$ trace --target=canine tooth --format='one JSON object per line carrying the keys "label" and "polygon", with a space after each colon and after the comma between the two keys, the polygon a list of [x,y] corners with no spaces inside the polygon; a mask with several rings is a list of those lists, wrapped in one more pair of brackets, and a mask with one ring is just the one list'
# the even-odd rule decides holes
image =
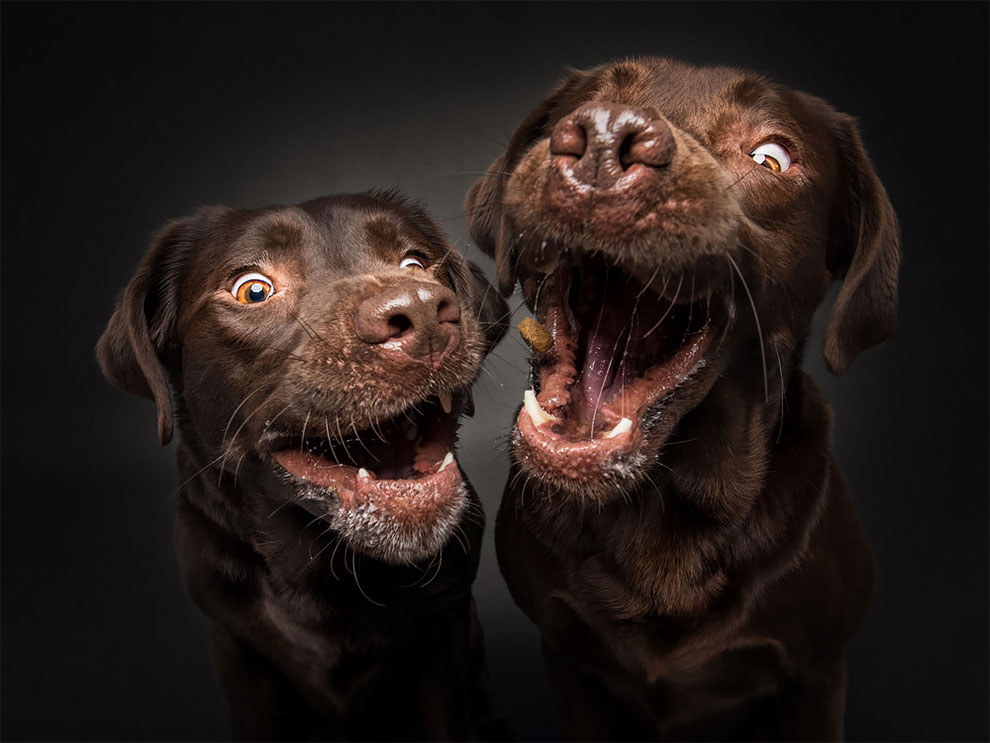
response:
{"label": "canine tooth", "polygon": [[446,390],[438,392],[438,396],[442,407],[445,413],[448,414],[451,412],[452,402],[451,395],[450,391]]}
{"label": "canine tooth", "polygon": [[454,462],[454,457],[452,452],[447,452],[437,472],[441,472]]}
{"label": "canine tooth", "polygon": [[603,438],[613,438],[629,431],[632,429],[632,421],[628,418],[623,417],[617,425],[609,432]]}
{"label": "canine tooth", "polygon": [[531,389],[525,391],[524,396],[524,407],[531,418],[535,426],[539,426],[544,423],[559,420],[556,417],[545,411],[538,402],[534,391]]}
{"label": "canine tooth", "polygon": [[364,468],[359,468],[358,473],[358,478],[370,479],[370,473]]}

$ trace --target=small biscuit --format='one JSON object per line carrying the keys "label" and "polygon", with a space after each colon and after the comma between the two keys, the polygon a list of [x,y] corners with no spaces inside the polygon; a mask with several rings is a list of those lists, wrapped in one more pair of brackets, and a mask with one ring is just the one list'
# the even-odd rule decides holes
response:
{"label": "small biscuit", "polygon": [[551,349],[553,344],[553,339],[549,332],[539,323],[533,317],[526,317],[519,323],[519,331],[523,338],[531,347],[535,351],[539,353],[545,353]]}

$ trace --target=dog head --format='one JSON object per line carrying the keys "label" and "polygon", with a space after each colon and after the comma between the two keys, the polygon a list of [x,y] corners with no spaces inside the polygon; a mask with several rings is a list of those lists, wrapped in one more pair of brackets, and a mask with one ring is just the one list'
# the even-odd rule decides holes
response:
{"label": "dog head", "polygon": [[497,261],[499,289],[510,293],[518,277],[528,305],[547,332],[534,349],[534,385],[518,418],[513,444],[517,461],[530,478],[557,490],[602,498],[639,486],[658,463],[659,451],[679,421],[707,398],[720,379],[732,378],[737,393],[753,405],[776,405],[799,354],[813,314],[833,279],[843,282],[826,330],[824,355],[831,371],[841,375],[861,351],[889,337],[895,327],[899,242],[896,216],[862,146],[853,121],[820,100],[735,69],[697,67],[651,57],[574,72],[515,131],[507,148],[466,197],[472,238]]}
{"label": "dog head", "polygon": [[470,403],[470,387],[477,377],[484,357],[505,332],[506,305],[474,266],[459,256],[423,209],[390,192],[326,197],[293,206],[245,210],[209,207],[167,226],[154,242],[122,296],[97,349],[105,376],[118,387],[156,401],[160,441],[167,443],[176,420],[184,441],[207,471],[240,479],[239,496],[295,502],[327,521],[354,549],[387,562],[408,563],[434,554],[449,538],[468,502],[453,452],[457,419]]}

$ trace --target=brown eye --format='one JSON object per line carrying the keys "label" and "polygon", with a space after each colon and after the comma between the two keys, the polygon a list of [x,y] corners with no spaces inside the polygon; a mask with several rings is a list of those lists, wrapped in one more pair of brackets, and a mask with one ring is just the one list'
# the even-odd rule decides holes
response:
{"label": "brown eye", "polygon": [[425,264],[421,259],[415,256],[407,256],[400,261],[399,268],[417,268],[425,271]]}
{"label": "brown eye", "polygon": [[759,164],[775,172],[782,172],[787,170],[791,164],[791,159],[789,154],[785,148],[773,142],[767,142],[757,147],[754,151],[750,153],[750,157]]}
{"label": "brown eye", "polygon": [[257,304],[266,301],[274,292],[273,282],[265,276],[259,273],[246,273],[237,278],[230,290],[231,294],[242,304]]}

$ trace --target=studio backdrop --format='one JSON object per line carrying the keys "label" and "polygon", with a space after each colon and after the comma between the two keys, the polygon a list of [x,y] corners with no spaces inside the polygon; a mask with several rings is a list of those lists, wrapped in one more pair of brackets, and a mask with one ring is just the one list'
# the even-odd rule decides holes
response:
{"label": "studio backdrop", "polygon": [[[903,242],[899,331],[893,340],[863,355],[841,380],[828,375],[820,353],[824,311],[817,318],[804,363],[832,403],[834,450],[877,558],[876,594],[869,618],[850,646],[846,735],[853,740],[985,740],[988,735],[988,179],[988,4],[711,4],[33,4],[2,4],[2,737],[6,740],[222,740],[227,734],[225,705],[209,661],[206,622],[185,596],[172,544],[175,489],[174,449],[158,446],[153,405],[110,388],[95,363],[94,344],[155,230],[205,203],[245,207],[296,202],[335,192],[394,187],[425,203],[461,251],[493,275],[493,265],[466,236],[465,192],[504,148],[516,123],[572,69],[644,54],[750,68],[853,114],[901,221]],[[490,533],[508,469],[506,440],[526,383],[526,350],[514,328],[487,363],[475,393],[477,413],[461,431],[460,459],[483,500],[490,522],[475,593],[486,633],[493,684],[521,739],[552,739],[558,734],[535,629],[508,597],[495,560]]]}

